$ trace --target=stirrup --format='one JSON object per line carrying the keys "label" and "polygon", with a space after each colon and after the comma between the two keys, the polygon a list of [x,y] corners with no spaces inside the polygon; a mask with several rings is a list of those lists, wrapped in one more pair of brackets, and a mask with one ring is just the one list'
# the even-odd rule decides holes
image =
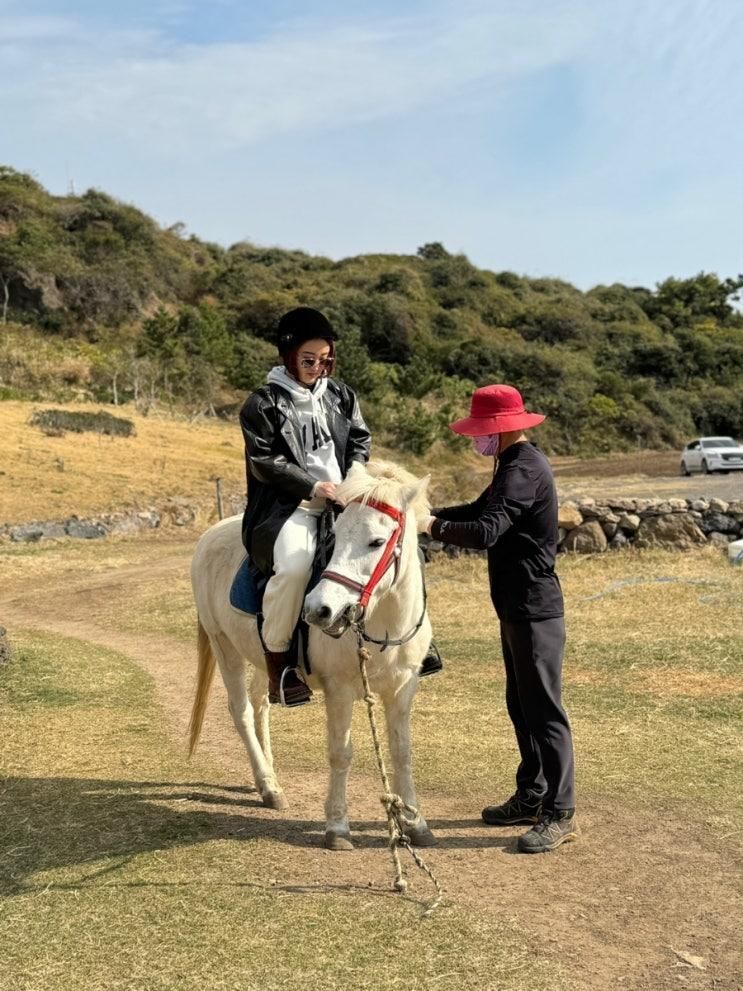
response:
{"label": "stirrup", "polygon": [[428,651],[422,662],[421,666],[418,672],[418,677],[420,678],[435,675],[443,670],[443,662],[439,651],[434,641],[431,641]]}
{"label": "stirrup", "polygon": [[[310,702],[312,697],[312,692],[303,679],[300,678],[295,668],[289,667],[285,667],[281,675],[278,696],[278,702],[283,707],[290,708],[297,707]],[[287,698],[285,687],[285,680],[288,676],[294,676],[298,685],[300,685],[306,690],[307,694],[303,694],[293,700],[291,698],[291,694],[292,686],[289,686],[290,697]]]}

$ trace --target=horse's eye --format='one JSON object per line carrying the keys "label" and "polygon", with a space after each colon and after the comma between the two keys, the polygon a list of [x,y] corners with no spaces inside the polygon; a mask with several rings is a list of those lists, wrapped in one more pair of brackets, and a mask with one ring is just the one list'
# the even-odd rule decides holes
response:
{"label": "horse's eye", "polygon": [[377,548],[383,546],[387,541],[382,537],[374,539],[370,542],[369,547],[372,548]]}

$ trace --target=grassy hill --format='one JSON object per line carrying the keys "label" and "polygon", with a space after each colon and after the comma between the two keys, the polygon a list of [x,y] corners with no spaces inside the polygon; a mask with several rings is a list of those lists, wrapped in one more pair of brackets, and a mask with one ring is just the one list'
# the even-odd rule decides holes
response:
{"label": "grassy hill", "polygon": [[445,425],[476,385],[508,380],[522,390],[529,405],[550,415],[540,440],[550,452],[581,454],[674,446],[696,431],[743,435],[743,317],[735,306],[743,280],[704,273],[689,279],[669,278],[656,287],[598,286],[584,293],[564,281],[482,270],[438,243],[423,244],[414,255],[369,255],[335,261],[303,253],[240,243],[226,248],[185,236],[180,225],[164,230],[143,213],[95,189],[78,196],[53,197],[30,176],[0,167],[0,398],[132,402],[142,413],[165,406],[194,413],[233,403],[261,382],[275,357],[273,339],[278,316],[292,305],[309,304],[324,309],[341,335],[339,375],[356,388],[376,437],[396,450],[422,456],[437,442],[458,449]]}

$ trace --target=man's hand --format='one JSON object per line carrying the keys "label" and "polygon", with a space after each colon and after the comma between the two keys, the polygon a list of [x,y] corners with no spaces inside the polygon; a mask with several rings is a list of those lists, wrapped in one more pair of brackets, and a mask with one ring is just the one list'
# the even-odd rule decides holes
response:
{"label": "man's hand", "polygon": [[317,482],[312,491],[312,496],[324,498],[330,500],[334,500],[336,496],[336,484],[329,481]]}

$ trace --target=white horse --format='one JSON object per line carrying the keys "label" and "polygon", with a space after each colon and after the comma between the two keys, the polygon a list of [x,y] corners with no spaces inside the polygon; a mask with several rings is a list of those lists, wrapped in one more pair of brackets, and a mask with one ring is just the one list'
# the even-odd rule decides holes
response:
{"label": "white horse", "polygon": [[[422,574],[417,551],[416,516],[428,514],[427,479],[420,481],[395,465],[374,461],[366,469],[356,464],[338,490],[339,501],[346,506],[336,523],[334,554],[322,579],[305,600],[305,617],[310,625],[309,650],[312,672],[307,681],[313,690],[322,690],[325,696],[330,780],[325,804],[326,822],[325,846],[335,850],[352,849],[346,798],[346,785],[352,757],[350,729],[354,701],[363,697],[356,636],[349,623],[362,615],[368,637],[381,643],[367,642],[371,657],[366,665],[371,689],[383,700],[393,772],[392,788],[407,805],[418,807],[412,773],[410,714],[421,664],[431,640],[431,629],[426,610]],[[248,752],[255,784],[266,807],[283,810],[288,804],[274,772],[269,729],[268,679],[256,619],[230,606],[230,584],[245,555],[240,536],[240,517],[232,517],[211,527],[198,541],[192,563],[192,584],[199,619],[197,688],[190,724],[190,753],[198,742],[216,661],[226,686],[231,716]],[[427,847],[435,841],[422,815],[406,832],[413,844]],[[246,684],[246,660],[256,668],[248,691]],[[301,713],[293,714],[298,740],[302,735]],[[370,597],[364,611],[358,602]],[[385,647],[384,641],[406,641]]]}

